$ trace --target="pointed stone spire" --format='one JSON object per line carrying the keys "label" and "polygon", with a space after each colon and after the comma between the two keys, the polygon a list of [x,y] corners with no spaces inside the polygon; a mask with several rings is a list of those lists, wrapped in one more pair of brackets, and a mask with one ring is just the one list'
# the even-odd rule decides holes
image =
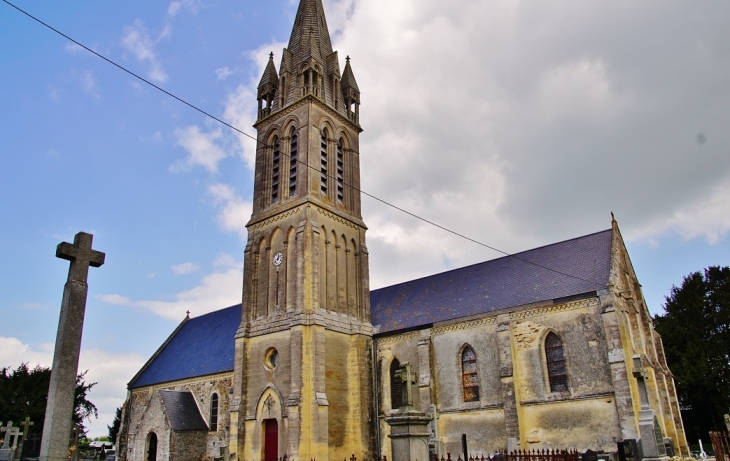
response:
{"label": "pointed stone spire", "polygon": [[279,80],[273,57],[274,55],[272,51],[268,64],[265,69],[259,84],[258,88],[260,92],[263,88],[265,92],[272,87],[277,88],[279,83]]}
{"label": "pointed stone spire", "polygon": [[345,68],[342,77],[341,82],[341,86],[344,92],[347,92],[347,89],[351,89],[355,92],[359,94],[360,92],[350,64],[350,57],[347,55]]}
{"label": "pointed stone spire", "polygon": [[304,56],[311,53],[313,57],[321,59],[330,55],[333,53],[330,37],[326,21],[322,0],[301,0],[298,9],[292,32],[288,46],[288,50],[292,52],[294,56],[294,63],[296,67],[304,60],[311,56]]}
{"label": "pointed stone spire", "polygon": [[258,86],[258,93],[257,97],[258,101],[258,108],[259,112],[258,117],[260,119],[269,115],[271,111],[279,84],[279,80],[276,68],[273,59],[273,52],[271,52],[269,61]]}

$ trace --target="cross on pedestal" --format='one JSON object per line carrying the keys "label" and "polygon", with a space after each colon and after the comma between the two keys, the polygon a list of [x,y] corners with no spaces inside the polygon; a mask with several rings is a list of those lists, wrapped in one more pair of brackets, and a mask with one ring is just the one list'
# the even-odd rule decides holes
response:
{"label": "cross on pedestal", "polygon": [[65,285],[54,354],[41,446],[40,461],[65,461],[71,433],[77,372],[88,288],[87,281],[89,267],[99,267],[104,264],[105,254],[92,249],[93,235],[80,232],[75,236],[73,245],[66,242],[57,245],[56,257],[70,261],[70,266],[67,281]]}

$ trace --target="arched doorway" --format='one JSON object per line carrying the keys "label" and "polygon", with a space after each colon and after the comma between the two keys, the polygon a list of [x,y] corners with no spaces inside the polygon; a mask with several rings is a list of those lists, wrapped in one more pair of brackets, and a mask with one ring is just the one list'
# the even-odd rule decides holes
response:
{"label": "arched doorway", "polygon": [[156,461],[157,447],[157,437],[154,432],[150,432],[147,439],[147,448],[145,456],[145,461]]}
{"label": "arched doorway", "polygon": [[277,461],[278,457],[278,423],[276,419],[266,419],[263,421],[264,425],[264,461]]}

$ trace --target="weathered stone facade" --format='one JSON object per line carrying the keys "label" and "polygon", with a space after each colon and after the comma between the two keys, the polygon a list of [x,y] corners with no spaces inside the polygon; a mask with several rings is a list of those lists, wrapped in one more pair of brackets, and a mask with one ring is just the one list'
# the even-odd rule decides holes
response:
{"label": "weathered stone facade", "polygon": [[[126,456],[129,461],[146,461],[150,434],[155,433],[157,440],[157,461],[211,460],[221,458],[221,452],[227,452],[230,440],[230,395],[232,388],[233,373],[223,373],[218,375],[206,376],[131,390],[125,405],[125,421],[128,429],[125,439],[127,447]],[[210,428],[211,398],[215,393],[218,397],[218,416],[217,431],[174,431],[167,415],[160,396],[160,390],[190,391],[194,396],[201,414]]]}
{"label": "weathered stone facade", "polygon": [[[455,319],[406,333],[375,335],[380,395],[379,399],[380,441],[384,454],[389,452],[389,427],[384,419],[398,409],[391,406],[390,366],[394,359],[415,365],[419,379],[415,405],[417,409],[436,418],[435,449],[439,454],[462,453],[461,434],[468,435],[470,453],[489,453],[506,448],[506,439],[515,437],[523,449],[544,448],[569,448],[616,451],[616,441],[640,438],[639,421],[640,397],[631,357],[639,356],[649,377],[647,385],[651,408],[658,413],[664,435],[673,438],[676,453],[689,454],[671,374],[666,365],[660,338],[652,327],[651,320],[618,228],[614,220],[610,283],[606,289],[563,302],[559,300],[511,308],[467,319]],[[551,331],[562,340],[568,384],[566,390],[551,393],[544,341]],[[468,345],[477,355],[479,401],[465,402],[461,353]]]}

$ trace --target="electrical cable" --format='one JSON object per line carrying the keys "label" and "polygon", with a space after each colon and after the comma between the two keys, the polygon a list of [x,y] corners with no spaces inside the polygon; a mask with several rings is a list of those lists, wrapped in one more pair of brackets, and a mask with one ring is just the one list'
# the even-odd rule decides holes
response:
{"label": "electrical cable", "polygon": [[[260,144],[264,147],[272,148],[274,147],[262,142],[257,138],[228,123],[157,85],[79,42],[15,5],[7,0],[2,0],[3,2],[42,25],[126,73],[169,96],[196,111],[212,119],[236,132],[257,142],[257,152]],[[515,254],[511,254],[450,229],[413,213],[365,191],[347,183],[342,184],[355,191],[423,222],[463,239],[504,255],[534,266],[565,276],[593,284],[599,287],[604,287],[601,283],[571,274],[522,258]],[[297,160],[297,162],[321,174],[321,171],[301,160]],[[338,180],[334,176],[324,175],[329,179]],[[288,154],[281,152],[283,156],[290,158]],[[359,153],[358,151],[352,150],[354,152]]]}

